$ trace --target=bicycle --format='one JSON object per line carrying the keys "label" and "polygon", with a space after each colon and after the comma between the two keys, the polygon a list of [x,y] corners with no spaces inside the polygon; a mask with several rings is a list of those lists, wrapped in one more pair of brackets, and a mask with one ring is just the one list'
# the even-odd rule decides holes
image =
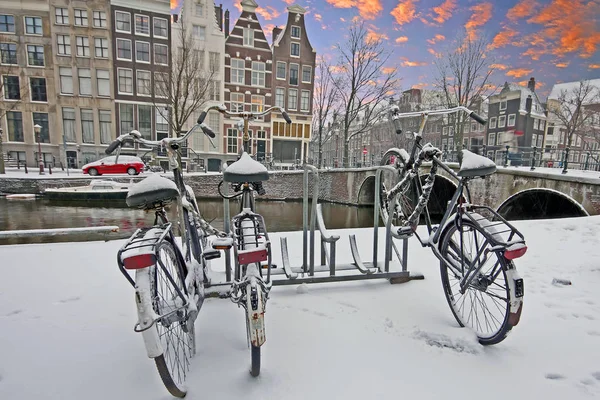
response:
{"label": "bicycle", "polygon": [[[461,106],[438,110],[400,113],[397,106],[393,106],[391,112],[396,134],[402,134],[401,118],[421,117],[418,132],[406,132],[406,138],[414,140],[410,155],[405,149],[391,148],[384,155],[381,164],[398,173],[399,182],[388,191],[383,179],[378,194],[381,209],[380,216],[387,227],[393,225],[392,233],[395,238],[406,239],[415,235],[423,247],[429,247],[440,261],[441,279],[447,301],[460,327],[468,326],[477,334],[479,342],[484,345],[496,344],[502,341],[520,320],[524,294],[524,284],[515,267],[514,260],[524,255],[527,249],[523,235],[513,226],[490,207],[472,204],[468,184],[470,180],[487,177],[496,171],[496,164],[490,159],[462,149],[463,159],[457,174],[440,160],[442,151],[429,143],[423,144],[423,130],[429,116],[454,114],[462,111],[484,126],[486,121],[468,108]],[[433,226],[428,206],[439,166],[458,183],[452,198],[444,207],[445,211],[439,225]],[[417,227],[422,214],[428,231],[428,237],[422,240],[417,233]],[[421,175],[420,169],[425,161],[431,163],[429,173]]]}
{"label": "bicycle", "polygon": [[[181,138],[167,138],[157,141],[145,140],[137,130],[120,136],[108,146],[105,152],[110,154],[117,150],[117,160],[123,143],[132,141],[151,147],[166,147],[170,167],[174,177],[173,181],[158,174],[153,174],[132,186],[127,195],[126,202],[129,207],[143,209],[147,212],[154,211],[154,222],[152,226],[137,229],[117,253],[117,262],[119,269],[134,288],[138,320],[133,329],[142,335],[148,357],[154,359],[159,374],[164,385],[173,396],[182,397],[186,395],[185,383],[191,357],[196,353],[194,324],[204,300],[204,286],[210,282],[209,261],[220,256],[219,250],[231,248],[233,240],[227,233],[217,230],[202,218],[192,188],[183,182],[180,147],[199,127],[212,139],[215,135],[203,122],[203,118]],[[177,204],[179,220],[174,223],[181,233],[181,246],[177,243],[173,223],[168,220],[166,209],[174,200]],[[209,248],[208,237],[212,237],[212,248]],[[129,273],[134,273],[135,280]]]}
{"label": "bicycle", "polygon": [[[291,119],[282,107],[271,107],[261,112],[241,112],[231,113],[223,106],[211,106],[202,115],[214,109],[230,117],[239,117],[238,129],[243,132],[243,148],[238,160],[225,169],[222,180],[219,184],[218,191],[222,197],[229,200],[240,197],[239,213],[231,219],[234,252],[235,268],[230,297],[232,301],[245,310],[248,345],[251,349],[251,375],[255,377],[260,374],[261,362],[261,346],[266,342],[265,325],[266,304],[272,284],[270,279],[271,267],[271,244],[263,217],[255,211],[254,191],[261,195],[266,193],[261,183],[269,179],[268,170],[264,165],[250,157],[249,138],[248,129],[250,121],[276,110],[280,112],[287,123],[291,125]],[[221,188],[224,182],[233,183],[234,195],[223,194]],[[267,279],[264,280],[261,263],[266,261]]]}

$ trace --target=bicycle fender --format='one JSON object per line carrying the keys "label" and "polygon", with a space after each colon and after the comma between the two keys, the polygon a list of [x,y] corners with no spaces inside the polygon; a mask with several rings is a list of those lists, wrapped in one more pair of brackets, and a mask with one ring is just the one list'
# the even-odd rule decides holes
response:
{"label": "bicycle fender", "polygon": [[248,324],[250,333],[250,340],[253,346],[259,347],[266,342],[264,316],[264,310],[263,293],[256,283],[255,278],[252,278],[247,290],[246,299]]}
{"label": "bicycle fender", "polygon": [[159,338],[157,329],[150,327],[158,316],[154,311],[152,307],[149,274],[147,273],[138,273],[136,277],[136,289],[135,293],[138,316],[138,322],[140,326],[140,329],[144,329],[141,333],[143,338],[148,357],[151,358],[155,358],[163,354],[163,350]]}
{"label": "bicycle fender", "polygon": [[511,326],[515,326],[519,323],[522,310],[523,300],[523,296],[517,297],[517,286],[516,282],[520,281],[522,287],[522,280],[515,267],[506,270],[507,282],[509,289],[510,293],[510,297],[509,322]]}

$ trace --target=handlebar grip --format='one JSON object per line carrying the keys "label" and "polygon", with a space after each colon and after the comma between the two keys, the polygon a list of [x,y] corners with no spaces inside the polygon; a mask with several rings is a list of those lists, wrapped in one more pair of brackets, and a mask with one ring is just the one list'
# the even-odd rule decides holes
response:
{"label": "handlebar grip", "polygon": [[286,111],[282,111],[282,115],[284,119],[285,119],[288,124],[291,124],[292,122],[289,116]]}
{"label": "handlebar grip", "polygon": [[399,119],[393,119],[393,122],[396,134],[402,134],[402,128],[401,123]]}
{"label": "handlebar grip", "polygon": [[483,125],[484,125],[488,122],[485,119],[478,115],[474,112],[472,112],[469,114],[470,118],[471,118]]}
{"label": "handlebar grip", "polygon": [[[200,124],[200,126],[205,134],[211,138],[215,138],[216,135],[215,134],[211,129],[211,128],[204,124]],[[201,117],[198,119],[202,118],[202,114]],[[205,113],[203,112],[203,114],[207,114]]]}
{"label": "handlebar grip", "polygon": [[202,124],[206,117],[207,113],[206,111],[202,111],[202,112],[199,117],[197,121],[198,124]]}
{"label": "handlebar grip", "polygon": [[105,151],[106,154],[109,155],[115,151],[122,143],[121,141],[117,139],[112,142]]}

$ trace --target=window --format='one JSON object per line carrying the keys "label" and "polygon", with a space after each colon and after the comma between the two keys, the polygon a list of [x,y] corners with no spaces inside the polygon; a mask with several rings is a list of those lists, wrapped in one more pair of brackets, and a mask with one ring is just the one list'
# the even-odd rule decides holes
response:
{"label": "window", "polygon": [[73,82],[72,67],[59,67],[60,87],[60,94],[73,94]]}
{"label": "window", "polygon": [[200,40],[205,40],[206,34],[206,29],[204,26],[194,25],[193,26],[193,30],[192,32],[194,37]]}
{"label": "window", "polygon": [[498,117],[498,128],[504,128],[506,124],[506,116],[503,115]]}
{"label": "window", "polygon": [[538,130],[539,128],[539,121],[541,120],[533,118],[533,129]]}
{"label": "window", "polygon": [[154,82],[155,94],[154,92],[155,97],[161,97],[166,98],[168,93],[170,90],[169,76],[166,73],[156,72],[154,74]]}
{"label": "window", "polygon": [[499,109],[502,110],[506,110],[507,106],[507,102],[505,101],[501,101],[499,105]]}
{"label": "window", "polygon": [[118,68],[118,91],[121,93],[126,93],[133,94],[133,74],[131,69],[124,69]]}
{"label": "window", "polygon": [[442,129],[442,133],[443,135],[447,135],[448,133],[448,128],[449,127],[445,126]]}
{"label": "window", "polygon": [[291,110],[296,110],[297,108],[297,94],[298,90],[296,89],[288,89],[288,109]]}
{"label": "window", "polygon": [[77,9],[74,10],[75,18],[75,25],[78,26],[88,26],[88,17],[87,10]]}
{"label": "window", "polygon": [[516,118],[516,114],[509,114],[508,117],[507,126],[511,127],[514,126],[515,126]]}
{"label": "window", "polygon": [[298,85],[298,79],[299,69],[299,65],[297,64],[290,64],[290,69],[289,84],[294,85]]}
{"label": "window", "polygon": [[133,120],[133,104],[128,104],[120,103],[119,108],[120,134],[127,134],[134,129]]}
{"label": "window", "polygon": [[136,71],[137,77],[137,94],[147,96],[151,95],[151,73],[148,71],[144,71],[138,70]]}
{"label": "window", "polygon": [[82,139],[83,143],[94,143],[94,127],[93,114],[93,110],[89,109],[81,109],[80,113],[82,130]]}
{"label": "window", "polygon": [[131,48],[131,41],[126,39],[117,39],[117,59],[127,60],[131,60],[132,59]]}
{"label": "window", "polygon": [[301,30],[299,26],[292,26],[291,29],[291,37],[294,38],[299,39],[301,34]]}
{"label": "window", "polygon": [[292,42],[291,45],[291,56],[299,57],[300,55],[300,44],[298,43]]}
{"label": "window", "polygon": [[[545,122],[544,120],[540,120],[539,129],[543,131],[545,127]],[[592,122],[593,124],[593,120],[592,118]]]}
{"label": "window", "polygon": [[3,81],[4,99],[11,100],[20,100],[21,98],[20,91],[20,87],[19,76],[3,76]]}
{"label": "window", "polygon": [[243,45],[246,46],[254,46],[254,30],[250,28],[243,28]]}
{"label": "window", "polygon": [[38,77],[30,77],[31,95],[31,100],[39,102],[47,102],[46,78]]}
{"label": "window", "polygon": [[465,133],[469,133],[470,125],[471,124],[468,123],[464,124],[463,128],[463,132]]}
{"label": "window", "polygon": [[87,68],[80,68],[78,70],[79,90],[79,94],[83,96],[92,96],[92,89],[91,70]]}
{"label": "window", "polygon": [[230,106],[231,112],[243,112],[244,110],[244,94],[240,93],[231,93],[230,96]]}
{"label": "window", "polygon": [[97,28],[106,28],[107,26],[107,21],[106,12],[104,11],[93,11],[93,26]]}
{"label": "window", "polygon": [[220,101],[220,90],[221,82],[218,80],[211,80],[209,83],[209,96],[210,100],[219,101]]}
{"label": "window", "polygon": [[278,61],[277,63],[276,74],[276,78],[285,80],[286,78],[286,63],[284,62]]}
{"label": "window", "polygon": [[301,93],[301,111],[309,111],[310,99],[310,92],[306,90],[303,90]]}
{"label": "window", "polygon": [[168,47],[169,46],[165,45],[154,44],[154,60],[155,64],[166,65],[168,65]]}
{"label": "window", "polygon": [[2,64],[18,64],[17,55],[17,48],[16,44],[10,43],[0,43],[0,56]]}
{"label": "window", "polygon": [[61,25],[68,25],[69,23],[69,16],[68,9],[66,8],[56,8],[55,11],[55,23]]}
{"label": "window", "polygon": [[[40,131],[39,142],[44,143],[50,143],[49,135],[48,114],[46,113],[41,113],[33,112],[33,123],[34,125],[38,124],[42,127]],[[38,142],[38,138],[36,136],[36,142]]]}
{"label": "window", "polygon": [[168,113],[167,108],[161,107],[157,107],[155,110],[155,121],[156,126],[155,128],[157,132],[157,140],[163,139],[168,136],[168,132],[169,128],[167,119]]}
{"label": "window", "polygon": [[241,59],[231,59],[231,83],[244,84],[245,80],[244,78],[245,72],[245,61]]}
{"label": "window", "polygon": [[[251,111],[254,112],[263,112],[264,110],[264,96],[255,95],[251,95]],[[261,120],[264,118],[262,117],[261,117],[257,120]]]}
{"label": "window", "polygon": [[6,113],[7,120],[8,136],[8,141],[15,142],[24,142],[23,128],[22,117],[22,113],[18,111],[10,111]]}
{"label": "window", "polygon": [[494,133],[489,133],[488,138],[488,146],[494,146],[496,142],[495,143],[496,138],[496,134]]}
{"label": "window", "polygon": [[148,105],[138,105],[138,130],[142,135],[142,137],[148,140],[152,140],[152,106]]}
{"label": "window", "polygon": [[219,113],[215,111],[211,111],[208,115],[208,126],[212,129],[214,133],[218,135],[220,131],[220,118]]}
{"label": "window", "polygon": [[108,58],[109,55],[108,50],[108,39],[106,38],[95,38],[95,56],[98,58]]}
{"label": "window", "polygon": [[277,89],[276,87],[275,105],[282,108],[285,108],[285,88],[278,87]]}
{"label": "window", "polygon": [[252,64],[252,86],[265,86],[265,64],[266,63],[253,61]]}
{"label": "window", "polygon": [[110,83],[109,72],[110,71],[106,70],[96,69],[97,84],[98,92],[98,96],[103,96],[110,97]]}
{"label": "window", "polygon": [[111,119],[112,119],[110,110],[99,110],[99,117],[100,139],[102,144],[109,144],[112,140],[112,126],[111,128],[112,123]]}
{"label": "window", "polygon": [[204,62],[205,54],[204,50],[202,50],[194,49],[194,55],[193,62],[195,62],[199,69],[203,69],[204,67]]}
{"label": "window", "polygon": [[58,55],[71,55],[71,47],[70,36],[68,35],[57,35],[58,53]]}
{"label": "window", "polygon": [[118,11],[115,12],[116,31],[130,33],[131,31],[131,14],[126,12]]}
{"label": "window", "polygon": [[0,15],[0,32],[3,33],[15,33],[15,25],[14,16],[10,15]]}
{"label": "window", "polygon": [[238,142],[237,137],[237,129],[232,128],[228,128],[227,131],[227,152],[230,153],[237,153]]}
{"label": "window", "polygon": [[168,38],[168,22],[166,19],[160,18],[156,18],[156,16],[153,20],[153,25],[154,37],[164,38]]}
{"label": "window", "polygon": [[302,82],[305,83],[311,83],[312,73],[312,67],[310,66],[303,66],[302,69]]}
{"label": "window", "polygon": [[150,63],[150,44],[147,42],[142,42],[136,41],[136,61],[140,62],[149,63]]}
{"label": "window", "polygon": [[536,134],[532,134],[532,138],[531,147],[536,146],[537,140],[537,136]]}
{"label": "window", "polygon": [[90,55],[89,42],[89,38],[87,37],[78,37],[80,36],[76,37],[76,53],[78,57],[89,57]]}
{"label": "window", "polygon": [[496,119],[496,117],[492,117],[491,119],[490,117],[489,124],[489,128],[494,129],[492,128],[496,128],[497,117]]}
{"label": "window", "polygon": [[25,17],[25,22],[26,34],[35,35],[41,35],[43,34],[42,23],[42,18],[40,17]]}
{"label": "window", "polygon": [[150,33],[149,17],[144,15],[137,15],[136,13],[135,18],[135,32],[136,34],[145,35],[149,35]]}
{"label": "window", "polygon": [[548,130],[547,134],[550,135],[554,135],[554,123],[549,123],[548,126]]}
{"label": "window", "polygon": [[218,73],[220,68],[220,62],[219,53],[217,52],[209,52],[209,71],[212,73]]}

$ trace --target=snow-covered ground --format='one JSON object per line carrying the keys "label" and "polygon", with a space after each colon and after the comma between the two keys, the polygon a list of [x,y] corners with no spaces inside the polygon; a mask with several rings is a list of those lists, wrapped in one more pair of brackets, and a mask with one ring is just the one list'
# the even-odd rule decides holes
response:
{"label": "snow-covered ground", "polygon": [[[530,251],[516,264],[525,280],[525,303],[521,322],[502,344],[483,348],[469,330],[458,328],[441,290],[438,262],[413,240],[410,247],[409,269],[425,274],[425,280],[396,285],[381,281],[309,285],[306,291],[295,286],[274,288],[266,310],[267,341],[264,346],[261,377],[253,378],[248,373],[250,353],[247,349],[243,313],[227,299],[207,299],[196,324],[198,348],[188,380],[188,399],[345,399],[588,399],[600,397],[600,216],[571,219],[515,222],[527,239]],[[50,400],[169,399],[151,360],[146,357],[140,334],[132,332],[136,317],[132,289],[120,274],[114,261],[122,240],[112,242],[66,243],[47,245],[0,246],[0,399]],[[272,234],[275,254],[279,258],[278,237],[286,234],[290,243],[290,257],[297,266],[301,259],[301,233]],[[369,260],[372,229],[357,230],[363,259]],[[339,261],[351,261],[346,229],[337,231],[342,237],[338,254]],[[571,286],[552,285],[553,278],[571,279]]]}

